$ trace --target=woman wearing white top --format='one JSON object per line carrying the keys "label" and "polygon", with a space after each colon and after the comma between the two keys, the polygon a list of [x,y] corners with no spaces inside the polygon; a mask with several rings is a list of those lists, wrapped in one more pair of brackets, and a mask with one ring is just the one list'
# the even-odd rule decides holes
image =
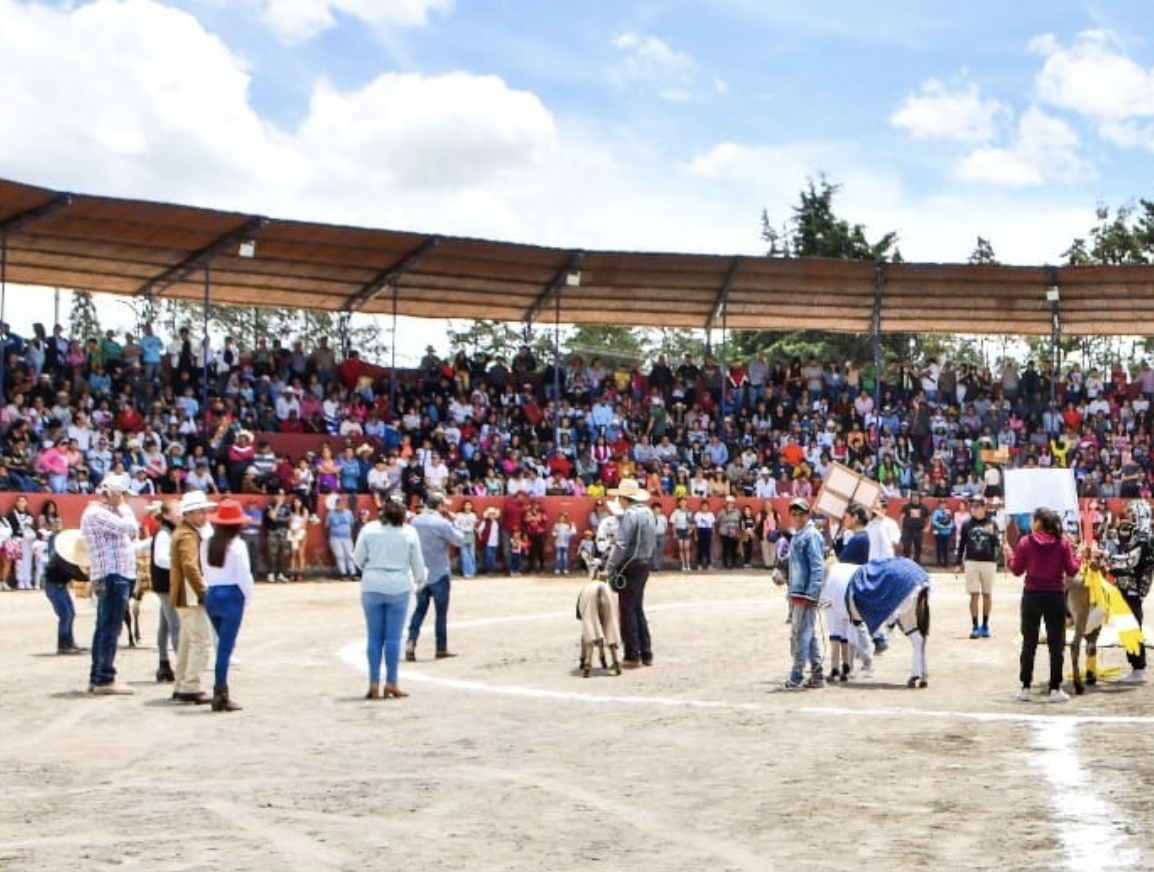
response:
{"label": "woman wearing white top", "polygon": [[464,540],[459,550],[462,576],[468,578],[476,577],[476,538],[477,520],[472,501],[465,500],[460,511],[456,513],[453,519],[453,525],[463,534]]}
{"label": "woman wearing white top", "polygon": [[254,590],[253,578],[247,548],[239,534],[248,521],[239,502],[226,498],[208,518],[214,532],[201,543],[201,561],[206,589],[205,610],[217,635],[217,643],[212,711],[240,711],[240,706],[230,700],[228,684],[228,668],[246,606]]}
{"label": "woman wearing white top", "polygon": [[[401,641],[410,595],[415,587],[426,584],[427,573],[418,535],[411,526],[405,526],[406,511],[403,502],[388,498],[381,511],[385,523],[376,520],[365,525],[358,537],[354,551],[354,561],[362,569],[362,600],[367,632],[367,654],[370,682],[366,699],[408,696],[397,686]],[[380,667],[383,650],[386,663],[386,681],[382,692],[380,688]]]}

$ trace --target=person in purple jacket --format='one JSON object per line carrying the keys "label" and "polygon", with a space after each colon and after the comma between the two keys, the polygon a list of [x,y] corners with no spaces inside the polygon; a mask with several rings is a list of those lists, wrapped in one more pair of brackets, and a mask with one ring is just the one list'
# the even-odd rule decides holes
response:
{"label": "person in purple jacket", "polygon": [[1019,539],[1016,550],[1004,545],[1007,566],[1015,576],[1025,575],[1020,609],[1021,619],[1022,647],[1020,659],[1020,677],[1022,688],[1017,697],[1020,701],[1030,701],[1035,657],[1039,636],[1039,624],[1044,620],[1050,660],[1049,702],[1068,702],[1068,697],[1061,687],[1065,639],[1065,579],[1078,573],[1079,565],[1069,540],[1063,535],[1061,521],[1055,511],[1039,507],[1032,515],[1032,533]]}

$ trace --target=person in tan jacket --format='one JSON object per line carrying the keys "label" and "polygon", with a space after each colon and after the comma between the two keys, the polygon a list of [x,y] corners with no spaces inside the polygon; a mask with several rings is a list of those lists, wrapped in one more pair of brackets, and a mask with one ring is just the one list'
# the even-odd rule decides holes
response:
{"label": "person in tan jacket", "polygon": [[212,646],[211,627],[204,606],[206,590],[201,564],[201,543],[208,510],[215,507],[201,491],[189,491],[181,500],[182,521],[172,533],[169,596],[171,605],[178,611],[181,628],[177,654],[173,700],[182,703],[207,704],[212,699],[200,690],[200,675],[207,667]]}

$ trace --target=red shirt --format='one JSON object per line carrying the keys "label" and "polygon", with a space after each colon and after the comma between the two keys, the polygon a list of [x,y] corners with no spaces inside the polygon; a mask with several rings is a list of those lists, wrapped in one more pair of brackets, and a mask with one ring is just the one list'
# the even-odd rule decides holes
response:
{"label": "red shirt", "polygon": [[1025,590],[1060,592],[1065,591],[1065,578],[1076,574],[1080,567],[1067,538],[1056,539],[1045,533],[1031,533],[1020,540],[1015,551],[1008,560],[1008,567],[1014,575],[1025,574]]}

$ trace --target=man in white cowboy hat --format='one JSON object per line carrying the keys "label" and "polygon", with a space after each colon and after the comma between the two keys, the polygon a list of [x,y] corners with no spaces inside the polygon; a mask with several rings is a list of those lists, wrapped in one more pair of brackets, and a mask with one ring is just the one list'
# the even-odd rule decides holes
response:
{"label": "man in white cowboy hat", "polygon": [[173,700],[184,703],[207,704],[212,699],[200,690],[200,675],[207,667],[212,645],[211,628],[204,605],[206,590],[201,562],[201,543],[205,528],[208,510],[217,505],[209,501],[203,491],[190,491],[184,494],[180,504],[181,521],[172,533],[169,575],[169,597],[171,606],[177,611],[180,626],[175,673]]}
{"label": "man in white cowboy hat", "polygon": [[132,694],[131,690],[116,684],[115,661],[121,626],[136,578],[136,561],[134,542],[138,535],[138,521],[124,498],[130,487],[125,475],[109,474],[104,477],[98,490],[99,498],[88,505],[81,518],[81,531],[90,561],[90,576],[98,605],[92,645],[92,662],[88,692],[99,695]]}
{"label": "man in white cowboy hat", "polygon": [[620,617],[624,651],[623,667],[629,668],[653,664],[652,644],[644,608],[644,592],[656,543],[656,523],[653,515],[644,504],[651,498],[635,479],[624,478],[618,487],[609,491],[609,495],[616,497],[623,510],[618,526],[616,537],[602,574],[618,592]]}

